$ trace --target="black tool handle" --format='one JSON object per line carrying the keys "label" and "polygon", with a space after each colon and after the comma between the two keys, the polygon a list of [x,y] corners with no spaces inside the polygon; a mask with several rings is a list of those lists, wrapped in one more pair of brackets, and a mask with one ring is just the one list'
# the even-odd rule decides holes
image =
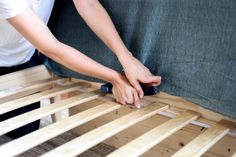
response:
{"label": "black tool handle", "polygon": [[[152,95],[154,95],[158,93],[159,91],[158,87],[156,86],[144,87],[142,84],[141,86],[145,96]],[[110,93],[111,95],[112,93],[112,89],[113,87],[111,83],[108,83],[101,85],[100,89],[101,91],[102,92],[106,94]]]}

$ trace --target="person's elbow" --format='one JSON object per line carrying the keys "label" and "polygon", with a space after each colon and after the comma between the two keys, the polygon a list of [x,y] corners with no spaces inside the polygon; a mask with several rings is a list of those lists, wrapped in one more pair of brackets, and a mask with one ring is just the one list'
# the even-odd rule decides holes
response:
{"label": "person's elbow", "polygon": [[48,43],[43,43],[37,46],[38,51],[47,56],[51,58],[51,57],[56,56],[58,56],[59,53],[61,48],[60,48],[62,45],[62,43],[57,40],[54,40]]}

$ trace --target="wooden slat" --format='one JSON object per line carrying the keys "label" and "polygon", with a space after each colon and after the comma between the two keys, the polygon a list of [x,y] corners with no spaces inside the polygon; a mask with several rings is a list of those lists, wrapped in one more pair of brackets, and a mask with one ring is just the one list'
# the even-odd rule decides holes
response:
{"label": "wooden slat", "polygon": [[6,133],[22,126],[39,119],[46,116],[57,112],[80,104],[88,101],[93,100],[99,97],[100,95],[99,90],[97,90],[95,91],[86,93],[75,96],[68,99],[63,100],[50,105],[45,106],[35,110],[20,115],[4,121],[2,122],[0,122],[0,135],[2,135]]}
{"label": "wooden slat", "polygon": [[[17,155],[42,143],[54,137],[71,129],[78,126],[83,124],[98,117],[115,110],[121,107],[122,106],[114,102],[107,102],[105,103],[77,114],[70,117],[62,120],[56,123],[50,125],[34,132],[24,136],[11,142],[7,143],[4,145],[0,147],[0,152],[1,156],[7,157],[11,157]],[[14,151],[12,151],[12,148],[14,148]]]}
{"label": "wooden slat", "polygon": [[198,157],[202,155],[204,153],[212,146],[218,141],[222,138],[229,132],[229,128],[225,127],[224,126],[220,124],[216,124],[216,125],[208,129],[203,133],[201,134],[184,147],[177,152],[171,157]]}
{"label": "wooden slat", "polygon": [[19,71],[4,75],[0,76],[0,89],[7,88],[11,86],[27,83],[36,81],[44,79],[48,79],[52,77],[51,76],[49,72],[45,66],[44,65],[41,65],[37,66],[30,68]]}
{"label": "wooden slat", "polygon": [[56,157],[54,156],[61,157],[66,157],[75,156],[81,153],[95,145],[127,128],[131,126],[156,114],[161,111],[165,110],[170,106],[161,106],[157,103],[153,103],[139,110],[133,112],[129,114],[115,120],[104,125],[85,134],[63,145],[48,153],[42,156],[47,157]]}
{"label": "wooden slat", "polygon": [[66,86],[54,88],[54,89],[49,90],[35,94],[18,99],[1,104],[0,105],[0,115],[7,112],[14,110],[27,105],[30,104],[37,102],[41,100],[53,97],[57,95],[63,94],[66,93],[73,91],[74,91],[80,88],[81,83],[74,83],[76,84],[71,84]]}
{"label": "wooden slat", "polygon": [[58,82],[61,81],[65,80],[66,79],[61,79],[57,78],[59,79],[48,79],[40,81],[35,82],[30,85],[23,85],[23,87],[21,89],[12,91],[10,92],[5,93],[0,95],[0,103],[2,103],[22,97],[38,92],[41,90],[46,88],[46,87],[50,88],[49,87],[53,86],[53,84]]}
{"label": "wooden slat", "polygon": [[232,157],[236,157],[236,151],[232,156]]}
{"label": "wooden slat", "polygon": [[[236,119],[226,117],[220,114],[204,108],[198,105],[184,99],[180,97],[167,94],[168,93],[161,92],[154,96],[148,96],[148,98],[149,100],[158,102],[163,105],[170,105],[170,108],[166,111],[169,113],[176,115],[181,114],[179,113],[187,110],[191,110],[197,112],[201,114],[201,117],[197,119],[197,121],[193,123],[192,124],[207,128],[215,124],[223,119],[229,121],[234,122],[234,126],[236,123]],[[230,127],[230,132],[227,134],[231,134],[231,135],[236,133],[236,127],[232,127],[231,129]]]}
{"label": "wooden slat", "polygon": [[192,121],[197,119],[199,115],[196,113],[189,111],[188,111],[184,113],[175,118],[168,121],[159,126],[149,131],[143,135],[137,138],[126,145],[115,151],[109,155],[107,156],[110,157],[124,157],[122,156],[136,157],[141,155],[163,140],[188,124]]}

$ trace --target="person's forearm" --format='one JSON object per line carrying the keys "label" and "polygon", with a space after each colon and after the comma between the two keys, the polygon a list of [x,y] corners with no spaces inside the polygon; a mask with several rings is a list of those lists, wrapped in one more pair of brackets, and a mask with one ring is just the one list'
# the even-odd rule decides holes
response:
{"label": "person's forearm", "polygon": [[103,42],[113,51],[121,62],[127,55],[132,55],[127,49],[120,37],[111,19],[106,11],[103,7],[98,0],[74,0],[75,5],[79,13],[88,25]]}
{"label": "person's forearm", "polygon": [[96,62],[77,50],[71,47],[61,43],[59,43],[57,49],[54,51],[58,52],[56,54],[52,53],[50,56],[52,59],[75,71],[85,75],[94,77],[110,82],[114,83],[114,81],[119,81],[116,79],[119,79],[120,75],[119,73],[102,65],[101,64]]}
{"label": "person's forearm", "polygon": [[77,72],[104,80],[109,82],[113,82],[119,80],[119,73],[100,64],[96,62],[80,52],[75,49],[71,47],[61,43],[52,35],[50,31],[44,23],[29,9],[27,9],[22,13],[8,20],[22,35],[36,47],[39,51],[43,53],[47,56],[69,68]]}

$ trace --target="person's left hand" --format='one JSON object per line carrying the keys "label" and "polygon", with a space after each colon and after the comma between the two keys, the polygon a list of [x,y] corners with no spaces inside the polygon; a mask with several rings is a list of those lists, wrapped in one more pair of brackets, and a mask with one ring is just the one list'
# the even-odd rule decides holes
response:
{"label": "person's left hand", "polygon": [[121,63],[124,69],[124,72],[131,85],[138,91],[139,95],[140,99],[141,98],[144,96],[143,91],[140,85],[140,83],[143,83],[147,85],[148,86],[159,86],[161,83],[161,77],[159,76],[155,76],[151,73],[149,69],[147,68],[138,60],[129,53],[129,55],[125,55],[127,56],[121,61]]}

